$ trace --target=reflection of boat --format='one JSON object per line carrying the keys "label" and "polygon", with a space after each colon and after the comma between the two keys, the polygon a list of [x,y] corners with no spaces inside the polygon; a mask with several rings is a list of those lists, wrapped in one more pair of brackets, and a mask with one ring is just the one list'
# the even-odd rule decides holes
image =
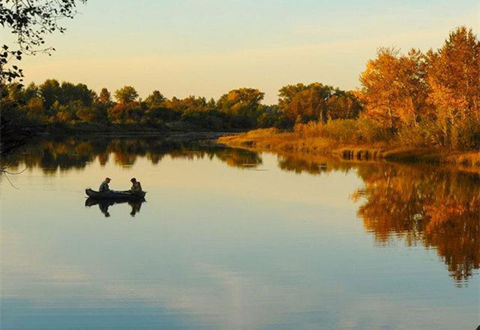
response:
{"label": "reflection of boat", "polygon": [[88,188],[88,189],[85,190],[86,194],[91,198],[95,199],[99,199],[122,200],[140,200],[144,198],[146,193],[147,192],[141,191],[142,192],[122,191],[113,191],[99,192]]}
{"label": "reflection of boat", "polygon": [[85,206],[89,207],[93,206],[98,205],[100,210],[106,216],[104,217],[109,217],[110,215],[108,211],[109,207],[115,204],[128,203],[132,208],[130,215],[134,217],[136,213],[140,211],[142,203],[146,202],[144,198],[130,199],[120,198],[122,199],[111,199],[113,198],[108,199],[104,198],[102,199],[90,197],[85,200]]}

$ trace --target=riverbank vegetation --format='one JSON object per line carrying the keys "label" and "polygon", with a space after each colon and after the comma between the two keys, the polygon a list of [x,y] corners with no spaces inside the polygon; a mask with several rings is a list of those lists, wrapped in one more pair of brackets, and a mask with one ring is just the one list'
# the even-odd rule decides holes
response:
{"label": "riverbank vegetation", "polygon": [[[32,83],[25,87],[19,84],[11,84],[0,86],[2,150],[7,142],[18,141],[33,134],[46,132],[61,135],[79,133],[109,132],[114,133],[136,132],[207,131],[237,131],[268,127],[291,129],[297,117],[304,121],[317,120],[322,116],[332,118],[348,118],[357,116],[361,108],[360,103],[352,93],[318,83],[314,83],[308,86],[301,84],[283,87],[281,91],[284,103],[296,90],[298,95],[293,95],[293,102],[308,102],[302,98],[310,94],[310,111],[299,113],[300,108],[290,105],[282,104],[289,109],[285,110],[277,105],[265,105],[261,103],[265,93],[253,88],[241,88],[229,91],[216,100],[203,97],[191,96],[181,99],[174,97],[168,99],[158,90],[153,91],[146,99],[142,100],[133,86],[125,86],[112,93],[104,87],[98,94],[83,83],[60,82],[54,79],[49,79],[39,85]],[[328,96],[327,104],[322,100]],[[322,111],[317,111],[318,107],[323,107]]]}
{"label": "riverbank vegetation", "polygon": [[[286,97],[281,92],[279,106],[284,113],[291,113],[294,109],[297,115],[295,127],[289,132],[276,129],[266,129],[248,132],[237,136],[221,138],[221,142],[231,145],[254,147],[263,149],[296,152],[338,154],[345,158],[369,159],[382,157],[394,160],[408,160],[443,161],[469,165],[480,166],[480,42],[471,30],[461,27],[451,33],[441,49],[424,53],[413,49],[405,55],[394,49],[381,48],[375,59],[368,61],[366,69],[360,76],[361,88],[353,92],[351,112],[339,111],[343,115],[335,116],[322,113],[326,107],[319,106],[312,117],[312,108],[298,101],[308,99],[308,93],[294,91]],[[360,103],[358,107],[353,105],[353,100]],[[311,119],[307,124],[305,118]]]}
{"label": "riverbank vegetation", "polygon": [[84,84],[76,84],[50,79],[39,85],[32,83],[25,87],[18,84],[3,85],[0,90],[2,150],[5,150],[7,144],[21,143],[22,139],[38,133],[52,133],[58,135],[101,132],[106,133],[145,132],[150,133],[172,131],[227,131],[244,130],[254,128],[262,122],[261,114],[273,113],[274,108],[260,104],[264,94],[257,89],[243,88],[230,91],[218,100],[192,96],[182,99],[175,98],[168,99],[159,91],[153,91],[145,100],[139,99],[137,91],[131,86],[126,86],[114,92],[114,99],[106,87],[97,93]]}
{"label": "riverbank vegetation", "polygon": [[42,132],[52,132],[62,135],[75,133],[109,132],[113,134],[124,132],[211,131],[239,131],[254,130],[243,134],[221,138],[220,142],[231,145],[261,148],[270,150],[311,153],[338,154],[345,158],[369,159],[381,157],[398,160],[447,161],[480,166],[480,42],[471,30],[461,26],[451,33],[441,49],[424,53],[413,49],[405,55],[392,48],[380,48],[376,58],[368,61],[365,71],[360,76],[361,88],[354,91],[345,91],[320,83],[286,85],[280,89],[278,105],[262,105],[264,93],[256,88],[238,88],[225,93],[218,100],[195,96],[166,98],[158,89],[142,100],[133,86],[126,86],[113,92],[103,88],[98,94],[83,83],[76,84],[49,79],[39,85],[32,83],[26,87],[15,83],[0,86],[2,151],[10,141],[21,143],[23,137]]}

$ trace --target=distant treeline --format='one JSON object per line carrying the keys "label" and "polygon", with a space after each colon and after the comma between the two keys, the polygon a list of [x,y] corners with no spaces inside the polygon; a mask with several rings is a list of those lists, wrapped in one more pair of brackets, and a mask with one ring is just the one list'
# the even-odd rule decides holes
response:
{"label": "distant treeline", "polygon": [[360,75],[361,88],[355,91],[345,91],[320,83],[287,85],[281,88],[277,105],[261,105],[265,93],[257,89],[241,88],[229,91],[217,100],[193,96],[182,99],[166,97],[157,89],[142,101],[134,87],[126,86],[112,93],[104,87],[98,94],[83,84],[74,84],[50,79],[39,85],[31,84],[25,87],[18,84],[0,85],[1,130],[3,139],[10,134],[18,134],[18,128],[55,126],[60,127],[83,127],[87,126],[113,130],[123,127],[136,128],[150,127],[157,130],[208,130],[217,131],[274,127],[285,129],[293,129],[300,134],[340,140],[344,143],[359,144],[395,141],[399,144],[421,146],[435,146],[452,149],[472,149],[480,147],[480,43],[472,31],[462,26],[452,32],[441,49],[424,53],[413,49],[406,55],[402,55],[395,49],[380,49],[375,59],[369,61],[365,71]]}
{"label": "distant treeline", "polygon": [[114,92],[112,97],[111,92],[104,87],[98,94],[83,84],[61,83],[54,79],[50,79],[39,85],[32,83],[25,87],[18,84],[5,85],[1,90],[1,106],[4,119],[32,124],[59,124],[76,125],[84,123],[94,123],[98,125],[137,125],[164,128],[166,123],[175,123],[179,127],[200,128],[210,130],[249,129],[267,127],[291,128],[296,121],[322,120],[344,118],[354,118],[359,114],[361,107],[356,97],[351,93],[318,83],[307,85],[299,84],[292,86],[286,86],[281,89],[279,105],[267,105],[261,104],[265,93],[253,88],[241,88],[229,91],[217,100],[193,96],[182,99],[175,97],[168,99],[158,90],[153,91],[145,100],[140,99],[134,87],[126,86]]}
{"label": "distant treeline", "polygon": [[17,172],[26,167],[30,169],[36,168],[41,169],[44,174],[53,175],[59,171],[77,170],[84,169],[89,164],[97,160],[102,167],[110,162],[122,166],[132,166],[140,158],[144,158],[157,165],[166,155],[172,159],[181,158],[194,159],[215,158],[233,167],[244,168],[257,166],[262,163],[261,157],[256,153],[243,149],[228,148],[217,144],[203,143],[193,140],[183,140],[176,138],[160,138],[156,137],[130,138],[91,137],[87,138],[79,137],[66,137],[51,139],[39,138],[28,144],[5,156],[2,164]]}

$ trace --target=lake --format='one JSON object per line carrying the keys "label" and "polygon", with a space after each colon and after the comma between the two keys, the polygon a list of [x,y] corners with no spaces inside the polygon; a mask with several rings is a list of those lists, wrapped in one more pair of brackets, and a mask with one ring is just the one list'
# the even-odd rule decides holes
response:
{"label": "lake", "polygon": [[[276,155],[223,147],[209,143],[152,138],[144,139],[73,139],[41,140],[1,160],[10,173],[1,175],[1,329],[475,329],[480,323],[480,175],[446,168],[368,162],[352,163],[295,155]],[[129,189],[131,177],[136,177],[147,192],[146,201],[134,203],[86,203],[85,187],[97,188],[106,176],[112,177],[110,188],[118,190]]]}

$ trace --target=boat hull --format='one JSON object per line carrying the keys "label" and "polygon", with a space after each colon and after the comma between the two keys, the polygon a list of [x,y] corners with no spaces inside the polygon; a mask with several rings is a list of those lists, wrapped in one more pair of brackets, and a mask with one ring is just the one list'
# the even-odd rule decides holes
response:
{"label": "boat hull", "polygon": [[140,200],[144,198],[146,194],[146,192],[142,191],[142,192],[120,191],[111,191],[101,192],[95,191],[91,189],[86,189],[85,191],[87,195],[91,198],[95,199],[99,199],[122,200]]}

